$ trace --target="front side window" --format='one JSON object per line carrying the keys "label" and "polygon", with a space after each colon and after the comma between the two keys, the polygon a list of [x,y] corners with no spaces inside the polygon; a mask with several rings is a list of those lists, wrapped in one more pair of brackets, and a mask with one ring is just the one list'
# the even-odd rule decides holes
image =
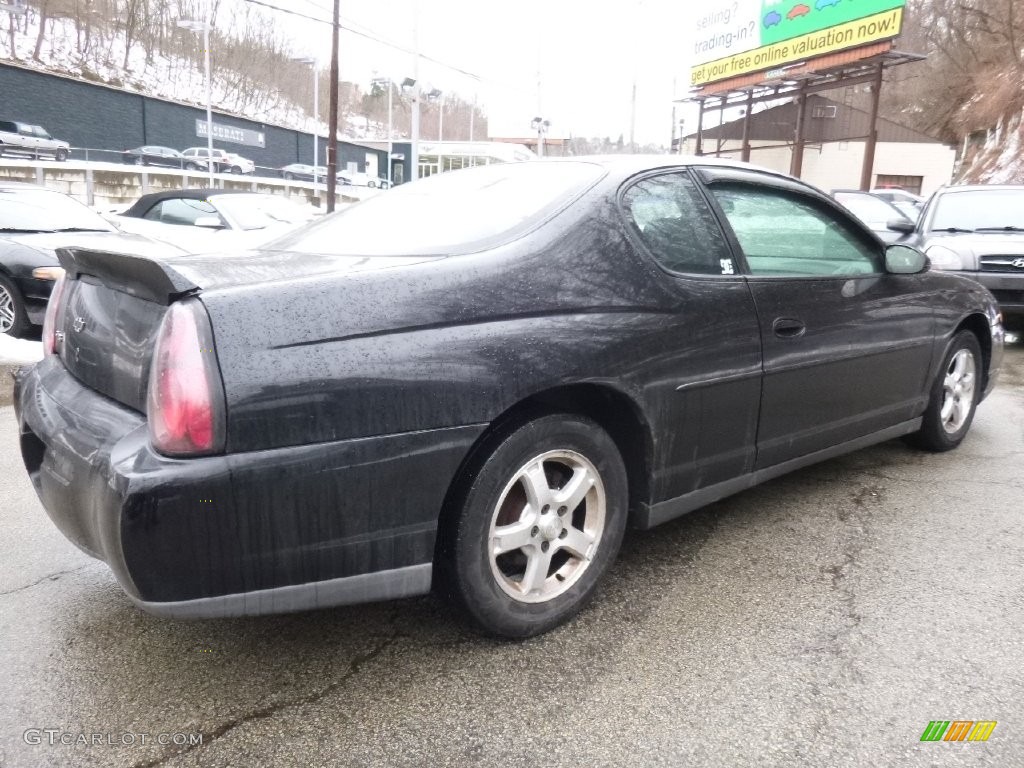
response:
{"label": "front side window", "polygon": [[828,276],[877,274],[883,271],[881,249],[871,244],[866,236],[857,232],[837,215],[808,197],[769,188],[744,184],[725,183],[712,185],[711,191],[725,214],[743,250],[751,273],[755,275],[794,276]]}
{"label": "front side window", "polygon": [[676,172],[645,179],[631,186],[623,196],[623,204],[633,228],[657,262],[670,271],[682,273],[724,275],[735,274],[736,270],[729,247],[712,212],[688,174]]}

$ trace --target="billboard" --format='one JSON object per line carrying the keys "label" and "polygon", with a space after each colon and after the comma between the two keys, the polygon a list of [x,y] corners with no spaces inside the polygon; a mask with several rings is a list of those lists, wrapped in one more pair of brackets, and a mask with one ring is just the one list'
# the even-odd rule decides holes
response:
{"label": "billboard", "polygon": [[691,73],[691,85],[699,86],[768,69],[773,69],[810,58],[896,37],[901,30],[905,0],[709,0],[697,16]]}

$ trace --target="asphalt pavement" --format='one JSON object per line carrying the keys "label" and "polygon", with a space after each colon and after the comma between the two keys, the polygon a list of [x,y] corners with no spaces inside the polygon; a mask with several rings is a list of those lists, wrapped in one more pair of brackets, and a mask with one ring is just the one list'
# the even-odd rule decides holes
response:
{"label": "asphalt pavement", "polygon": [[[980,408],[970,435],[956,452],[923,454],[894,441],[786,476],[649,532],[632,532],[596,600],[574,622],[545,636],[520,643],[482,639],[467,628],[435,597],[267,618],[186,622],[157,619],[140,612],[124,597],[105,566],[80,553],[55,530],[39,504],[21,467],[12,409],[0,406],[0,766],[683,766],[1024,766],[1024,344],[1009,348],[1001,386]],[[988,720],[998,722],[987,742],[920,742],[921,734],[932,720]]]}

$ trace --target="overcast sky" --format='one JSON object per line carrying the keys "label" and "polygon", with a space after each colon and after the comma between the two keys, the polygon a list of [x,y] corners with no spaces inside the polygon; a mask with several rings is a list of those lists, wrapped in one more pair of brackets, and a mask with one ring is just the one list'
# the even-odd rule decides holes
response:
{"label": "overcast sky", "polygon": [[[418,46],[422,54],[476,75],[479,80],[425,59],[421,60],[420,81],[471,100],[475,93],[489,116],[492,135],[530,135],[529,122],[538,113],[552,122],[551,135],[629,137],[631,87],[637,79],[636,142],[669,144],[674,77],[678,94],[684,94],[688,81],[688,44],[693,23],[693,8],[678,0],[633,0],[604,4],[588,0],[553,0],[535,5],[457,0],[341,0],[342,22],[413,50],[415,7],[419,2]],[[341,30],[341,78],[367,85],[373,72],[399,80],[413,74],[413,56]],[[286,25],[298,51],[320,57],[326,70],[329,59],[330,27],[275,13]],[[331,0],[267,0],[275,4],[329,19]]]}

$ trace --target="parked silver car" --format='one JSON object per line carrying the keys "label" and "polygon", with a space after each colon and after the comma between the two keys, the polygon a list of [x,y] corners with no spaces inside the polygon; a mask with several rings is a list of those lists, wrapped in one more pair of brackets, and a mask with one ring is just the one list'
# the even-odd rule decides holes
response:
{"label": "parked silver car", "polygon": [[42,126],[10,121],[0,121],[0,156],[9,155],[27,156],[36,159],[48,156],[58,161],[64,161],[69,157],[70,147],[68,142],[53,138]]}
{"label": "parked silver car", "polygon": [[1007,326],[1017,329],[1024,328],[1024,186],[998,185],[965,185],[940,188],[930,199],[915,226],[906,225],[906,230],[914,236],[906,242],[925,251],[934,269],[951,271],[972,278],[990,290],[997,300]]}

